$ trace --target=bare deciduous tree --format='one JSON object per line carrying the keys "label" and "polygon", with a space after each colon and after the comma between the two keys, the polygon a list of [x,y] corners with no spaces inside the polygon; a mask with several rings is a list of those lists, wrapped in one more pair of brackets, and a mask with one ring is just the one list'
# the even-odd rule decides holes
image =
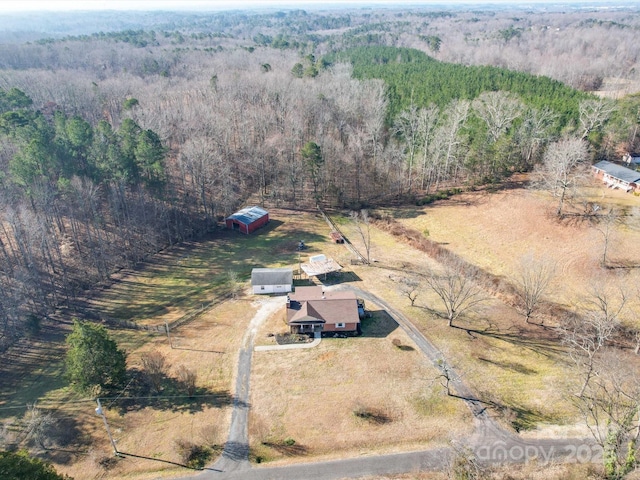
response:
{"label": "bare deciduous tree", "polygon": [[551,126],[559,116],[547,108],[543,108],[542,110],[530,109],[523,116],[522,122],[514,135],[520,150],[523,164],[525,168],[531,168],[534,164],[542,148],[549,141]]}
{"label": "bare deciduous tree", "polygon": [[459,259],[452,256],[448,256],[443,259],[444,270],[442,273],[430,272],[425,276],[425,283],[436,293],[445,309],[448,325],[453,326],[453,322],[463,314],[472,310],[488,299],[477,282],[477,273],[474,268],[466,264]]}
{"label": "bare deciduous tree", "polygon": [[49,412],[45,412],[34,404],[32,405],[28,405],[24,420],[25,421],[24,430],[26,434],[26,438],[32,440],[42,449],[48,449],[46,444],[52,434],[52,430],[56,422],[54,416]]}
{"label": "bare deciduous tree", "polygon": [[526,323],[530,323],[539,307],[543,297],[547,291],[551,281],[555,274],[555,265],[551,262],[547,260],[536,258],[531,255],[527,255],[521,259],[520,266],[516,279],[518,301],[516,308],[521,315],[525,318]]}
{"label": "bare deciduous tree", "polygon": [[515,119],[518,118],[523,109],[522,102],[511,94],[499,91],[497,92],[483,92],[473,103],[473,107],[477,116],[481,118],[486,123],[488,131],[489,138],[491,142],[496,142],[501,135],[508,130]]}
{"label": "bare deciduous tree", "polygon": [[167,366],[166,357],[160,352],[156,350],[142,354],[141,359],[145,372],[153,388],[156,392],[160,391],[162,380],[166,373]]}
{"label": "bare deciduous tree", "polygon": [[543,164],[536,171],[536,184],[542,188],[549,191],[553,196],[558,198],[558,205],[555,214],[561,218],[566,200],[570,198],[572,191],[578,184],[584,173],[583,165],[587,158],[587,145],[582,139],[565,138],[554,143],[550,144],[545,153]]}
{"label": "bare deciduous tree", "polygon": [[583,378],[578,397],[582,397],[592,378],[597,374],[596,361],[598,356],[610,341],[620,325],[620,319],[627,302],[627,297],[623,289],[618,287],[599,284],[592,287],[589,296],[585,301],[586,307],[581,315],[573,314],[566,316],[559,329],[563,342],[567,345],[569,354],[581,371]]}
{"label": "bare deciduous tree", "polygon": [[601,263],[602,268],[607,266],[607,256],[614,236],[615,226],[620,221],[620,212],[613,207],[608,208],[604,213],[599,213],[601,209],[598,207],[594,216],[591,217],[594,223],[593,224],[594,228],[602,235],[603,241]]}
{"label": "bare deciduous tree", "polygon": [[180,365],[177,370],[177,376],[179,381],[185,389],[188,395],[191,396],[195,395],[197,388],[197,372],[194,370],[189,368],[184,365]]}
{"label": "bare deciduous tree", "polygon": [[[443,113],[445,119],[435,131],[434,141],[435,153],[439,167],[440,172],[437,180],[452,179],[456,178],[461,165],[461,160],[459,157],[459,151],[462,145],[462,141],[460,137],[460,132],[466,122],[469,115],[470,106],[470,102],[465,100],[454,100],[448,105]],[[436,189],[438,185],[438,181],[436,181]]]}
{"label": "bare deciduous tree", "polygon": [[399,283],[398,290],[401,295],[409,299],[412,307],[415,305],[415,302],[420,292],[420,283],[418,279],[414,277],[408,277],[404,278],[401,278],[398,283]]}
{"label": "bare deciduous tree", "polygon": [[448,472],[448,478],[455,480],[463,479],[468,480],[483,480],[491,478],[491,473],[488,467],[481,462],[473,451],[469,447],[462,444],[454,443],[452,455],[449,461]]}
{"label": "bare deciduous tree", "polygon": [[418,109],[415,104],[411,104],[408,110],[401,112],[395,120],[394,125],[395,134],[401,137],[404,141],[407,166],[407,188],[410,193],[413,187],[413,175],[415,159],[419,146],[420,141],[419,130],[419,124],[420,122]]}
{"label": "bare deciduous tree", "polygon": [[233,270],[227,270],[227,283],[229,291],[233,298],[237,298],[242,290],[242,284],[240,280],[237,272]]}
{"label": "bare deciduous tree", "polygon": [[606,479],[621,479],[637,466],[639,449],[640,427],[640,377],[638,373],[637,365],[630,365],[628,359],[623,356],[620,351],[611,351],[598,360],[597,369],[599,373],[587,387],[581,396],[576,399],[577,405],[581,412],[584,420],[595,440],[603,449],[603,458]]}
{"label": "bare deciduous tree", "polygon": [[581,132],[581,139],[585,140],[591,132],[602,128],[615,109],[615,104],[605,98],[600,98],[598,99],[591,99],[580,101],[579,110],[579,117]]}
{"label": "bare deciduous tree", "polygon": [[429,107],[420,109],[418,113],[418,124],[421,154],[422,156],[420,182],[420,188],[429,190],[432,182],[435,171],[435,165],[432,154],[432,142],[440,111],[438,107],[432,104]]}

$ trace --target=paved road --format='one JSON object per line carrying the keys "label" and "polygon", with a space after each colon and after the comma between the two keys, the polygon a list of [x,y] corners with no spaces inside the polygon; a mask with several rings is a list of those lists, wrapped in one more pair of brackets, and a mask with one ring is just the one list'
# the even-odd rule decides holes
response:
{"label": "paved road", "polygon": [[[248,460],[249,446],[248,442],[249,382],[254,338],[258,327],[267,317],[281,305],[281,296],[274,299],[262,300],[262,306],[252,321],[245,336],[239,357],[235,399],[229,436],[221,458],[212,466],[201,473],[183,478],[195,479],[298,480],[304,479],[319,480],[334,480],[375,475],[390,475],[410,472],[441,470],[447,468],[454,451],[453,447],[443,447],[420,451],[386,455],[363,456],[333,461],[302,463],[279,467],[252,467]],[[401,313],[373,294],[348,285],[339,285],[336,289],[349,289],[365,300],[383,307],[408,334],[427,358],[442,371],[446,369],[457,394],[464,400],[474,415],[476,426],[474,434],[459,445],[472,450],[478,459],[486,463],[520,463],[532,461],[542,465],[552,461],[571,462],[601,462],[602,450],[589,439],[523,439],[505,430],[489,416],[485,407],[465,384],[443,357],[442,353]]]}

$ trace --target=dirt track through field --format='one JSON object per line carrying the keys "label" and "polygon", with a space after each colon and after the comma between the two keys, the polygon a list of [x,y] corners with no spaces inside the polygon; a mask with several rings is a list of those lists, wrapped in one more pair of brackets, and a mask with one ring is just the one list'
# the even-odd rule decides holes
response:
{"label": "dirt track through field", "polygon": [[282,307],[282,296],[260,298],[257,302],[260,306],[250,323],[245,334],[239,354],[235,386],[233,410],[229,435],[221,457],[211,468],[218,471],[231,471],[249,468],[249,448],[248,425],[251,364],[253,351],[254,340],[259,327],[278,309]]}

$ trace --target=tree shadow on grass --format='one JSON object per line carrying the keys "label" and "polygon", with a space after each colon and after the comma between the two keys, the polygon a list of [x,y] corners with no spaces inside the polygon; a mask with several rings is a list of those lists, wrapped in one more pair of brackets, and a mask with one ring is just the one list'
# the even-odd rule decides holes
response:
{"label": "tree shadow on grass", "polygon": [[395,347],[402,351],[415,351],[415,348],[412,347],[408,345],[404,345],[402,344]]}
{"label": "tree shadow on grass", "polygon": [[417,218],[426,214],[422,208],[418,207],[405,207],[400,209],[395,210],[392,215],[394,219],[410,219]]}
{"label": "tree shadow on grass", "polygon": [[283,442],[279,443],[269,442],[263,442],[263,446],[264,445],[270,448],[287,457],[302,456],[308,455],[309,451],[308,447],[298,444],[289,445]]}
{"label": "tree shadow on grass", "polygon": [[[196,413],[202,411],[208,407],[222,408],[234,404],[235,398],[228,390],[215,391],[200,387],[190,389],[182,382],[172,377],[163,376],[159,382],[159,391],[154,390],[139,371],[133,371],[134,377],[126,391],[126,396],[122,395],[110,397],[101,397],[105,406],[119,409],[120,414],[137,411],[147,408],[151,408],[164,411]],[[244,402],[239,406],[248,407]]]}
{"label": "tree shadow on grass", "polygon": [[565,348],[557,341],[546,338],[533,338],[525,336],[517,332],[510,333],[504,332],[473,330],[475,329],[465,329],[468,333],[488,337],[507,342],[516,346],[524,348],[549,358],[559,360],[563,359],[565,355]]}
{"label": "tree shadow on grass", "polygon": [[122,397],[114,401],[121,414],[138,411],[148,407],[159,410],[177,412],[183,412],[194,413],[201,412],[207,407],[221,408],[234,404],[234,397],[227,391],[219,391],[215,392],[207,389],[199,388],[191,395],[184,394],[180,395],[170,395],[163,391],[158,394],[145,397]]}
{"label": "tree shadow on grass", "polygon": [[68,465],[74,463],[78,456],[86,454],[86,449],[74,449],[74,450],[51,447],[53,448],[48,448],[43,456],[47,461],[57,464],[62,465]]}
{"label": "tree shadow on grass", "polygon": [[220,472],[222,471],[217,469],[208,467],[198,468],[194,467],[178,462],[156,458],[125,452],[118,451],[118,455],[122,457],[130,457],[148,460],[162,463],[182,467],[190,470],[203,471],[203,470]]}
{"label": "tree shadow on grass", "polygon": [[552,415],[543,413],[536,409],[512,403],[503,403],[490,400],[486,400],[482,402],[494,410],[507,421],[508,421],[517,433],[524,431],[535,429],[539,423],[556,423],[560,420]]}
{"label": "tree shadow on grass", "polygon": [[529,368],[516,362],[502,362],[489,359],[482,357],[478,357],[478,361],[479,360],[483,362],[492,364],[501,368],[512,370],[512,371],[526,375],[536,374],[537,371]]}
{"label": "tree shadow on grass", "polygon": [[[485,319],[487,326],[483,329],[466,326],[458,318],[458,322],[453,324],[452,328],[465,331],[471,338],[486,337],[504,341],[556,360],[563,361],[565,354],[565,350],[553,328],[549,328],[543,325],[533,324],[528,324],[532,327],[538,327],[536,332],[513,325],[507,329],[500,329],[497,325],[492,323],[489,319]],[[446,318],[442,313],[427,307],[419,307],[432,314],[446,320]]]}
{"label": "tree shadow on grass", "polygon": [[336,272],[333,272],[326,275],[321,275],[316,277],[321,284],[326,286],[335,285],[346,283],[352,283],[361,281],[361,279],[355,272],[349,271],[340,271]]}
{"label": "tree shadow on grass", "polygon": [[384,425],[389,423],[393,421],[393,419],[383,411],[381,409],[361,406],[357,406],[353,412],[356,417],[374,425]]}
{"label": "tree shadow on grass", "polygon": [[374,311],[370,311],[371,315],[369,318],[366,318],[361,321],[362,337],[371,338],[386,338],[399,327],[398,323],[384,310],[378,310]]}

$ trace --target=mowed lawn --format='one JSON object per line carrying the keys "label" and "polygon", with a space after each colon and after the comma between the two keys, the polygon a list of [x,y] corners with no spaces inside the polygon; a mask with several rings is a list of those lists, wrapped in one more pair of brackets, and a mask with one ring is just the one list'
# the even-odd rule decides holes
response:
{"label": "mowed lawn", "polygon": [[211,237],[200,242],[185,243],[158,254],[134,271],[126,271],[115,277],[117,281],[90,299],[89,304],[95,314],[102,317],[148,325],[160,325],[177,320],[196,307],[208,304],[228,294],[231,289],[230,274],[235,275],[237,281],[246,283],[253,267],[297,266],[298,256],[296,248],[301,238],[309,247],[307,253],[315,252],[318,245],[325,241],[326,225],[319,216],[291,210],[271,209],[270,214],[271,222],[251,236],[224,229],[216,231]]}
{"label": "mowed lawn", "polygon": [[[306,458],[335,458],[422,448],[443,444],[471,433],[473,426],[471,415],[464,403],[446,395],[438,377],[439,373],[418,350],[390,316],[373,305],[368,305],[373,317],[363,320],[363,336],[350,338],[324,338],[318,347],[302,350],[262,351],[254,352],[251,386],[250,436],[253,461],[264,462],[299,461]],[[258,337],[285,331],[283,308],[260,329]]]}

